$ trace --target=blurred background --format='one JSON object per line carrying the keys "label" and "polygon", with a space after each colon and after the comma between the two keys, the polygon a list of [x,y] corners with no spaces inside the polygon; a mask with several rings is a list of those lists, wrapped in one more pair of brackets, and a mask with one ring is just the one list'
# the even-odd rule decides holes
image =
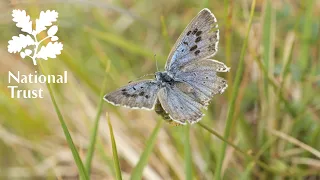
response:
{"label": "blurred background", "polygon": [[[161,1],[122,0],[0,0],[0,70],[1,74],[0,91],[0,179],[79,179],[78,171],[55,110],[48,90],[45,84],[18,84],[21,89],[44,89],[44,99],[11,99],[8,87],[8,71],[29,74],[39,70],[39,66],[34,66],[31,59],[23,59],[17,54],[8,54],[7,45],[12,36],[18,35],[20,31],[12,20],[12,9],[25,9],[34,21],[41,11],[49,9],[58,11],[59,41],[65,45],[62,54],[56,58],[41,62],[46,74],[61,74],[68,70],[68,84],[51,84],[55,98],[68,127],[81,158],[85,160],[96,116],[100,118],[91,172],[91,179],[116,179],[109,130],[106,113],[109,113],[118,150],[119,160],[123,179],[128,179],[142,154],[150,144],[149,140],[158,122],[163,120],[152,111],[136,110],[113,106],[105,102],[99,103],[102,95],[142,76],[156,71],[156,60],[163,71],[168,53],[178,37],[194,16],[203,8],[209,8],[217,18],[220,30],[219,50],[214,58],[231,67],[231,72],[219,74],[228,80],[229,87],[224,94],[215,96],[201,123],[223,135],[227,126],[231,129],[228,139],[245,152],[253,155],[260,161],[268,165],[269,169],[260,166],[228,145],[224,156],[221,152],[223,142],[198,124],[187,127],[162,123],[155,137],[154,144],[143,172],[143,179],[186,179],[191,170],[191,179],[214,179],[217,167],[221,166],[222,179],[320,179],[320,40],[319,36],[320,24],[320,0],[257,0],[244,58],[244,70],[240,75],[242,79],[240,86],[233,86],[243,44],[246,40],[250,15],[251,0],[210,1],[206,0],[194,1],[165,0]],[[227,122],[227,116],[231,98],[235,88],[239,89],[235,103],[235,109],[232,121]],[[190,169],[186,169],[186,157],[191,157],[190,162]],[[223,164],[219,164],[220,156],[224,157]]]}

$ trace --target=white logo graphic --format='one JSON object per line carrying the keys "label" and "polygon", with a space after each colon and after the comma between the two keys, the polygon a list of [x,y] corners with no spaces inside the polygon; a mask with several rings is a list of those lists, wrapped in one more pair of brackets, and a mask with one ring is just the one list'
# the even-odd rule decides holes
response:
{"label": "white logo graphic", "polygon": [[[56,42],[59,38],[55,35],[59,29],[56,25],[52,25],[52,23],[57,21],[58,15],[57,11],[52,11],[48,10],[45,12],[41,11],[39,19],[36,19],[35,31],[32,28],[32,22],[29,15],[27,15],[25,10],[12,10],[13,21],[16,22],[17,27],[21,28],[21,31],[28,33],[27,35],[21,34],[18,36],[13,36],[12,39],[8,41],[9,45],[8,44],[8,49],[9,53],[13,53],[20,52],[20,55],[22,58],[29,57],[33,60],[33,64],[37,65],[36,59],[39,58],[46,60],[49,58],[56,58],[56,54],[57,55],[61,54],[61,50],[63,49],[63,44],[60,42]],[[49,28],[47,32],[47,37],[44,38],[38,41],[37,36],[39,33],[47,29],[47,27]],[[45,46],[40,46],[41,43],[48,38],[50,38],[52,42],[50,42]]]}

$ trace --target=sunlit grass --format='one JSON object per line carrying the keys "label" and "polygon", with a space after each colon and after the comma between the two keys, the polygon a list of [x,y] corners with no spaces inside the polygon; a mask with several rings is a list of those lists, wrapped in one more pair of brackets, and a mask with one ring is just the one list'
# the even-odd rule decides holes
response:
{"label": "sunlit grass", "polygon": [[[96,144],[97,140],[98,131],[100,118],[103,106],[104,101],[103,100],[103,96],[105,95],[105,91],[107,84],[107,79],[105,74],[105,77],[103,82],[99,98],[98,110],[97,111],[94,123],[94,126],[92,127],[92,131],[90,139],[90,143],[86,157],[85,167],[88,173],[89,175],[91,171],[91,166]],[[109,67],[107,63],[106,68],[106,75],[107,74],[109,70]]]}
{"label": "sunlit grass", "polygon": [[[39,4],[29,1],[22,4],[18,1],[11,4],[0,2],[0,31],[1,77],[0,84],[0,179],[78,179],[187,179],[315,179],[319,177],[320,121],[320,68],[319,39],[320,15],[316,10],[320,8],[316,0],[309,0],[304,3],[296,1],[280,1],[276,3],[270,0],[260,1],[204,1],[199,2],[187,1],[176,2],[172,1],[116,1],[111,4],[105,2],[87,1],[68,1],[67,5],[59,1],[44,1]],[[155,58],[162,71],[168,54],[175,41],[192,18],[204,7],[209,8],[217,18],[220,30],[219,52],[212,58],[221,61],[231,67],[231,72],[219,74],[227,79],[229,86],[225,93],[214,97],[202,121],[195,125],[176,127],[168,125],[153,112],[115,107],[103,101],[103,95],[142,76],[156,71]],[[32,9],[32,16],[36,17],[40,10],[55,9],[59,12],[59,28],[58,35],[64,46],[63,53],[56,58],[41,62],[45,73],[58,74],[68,70],[68,84],[19,84],[22,89],[44,88],[45,92],[45,99],[11,99],[7,79],[8,70],[28,74],[38,68],[33,66],[32,62],[14,55],[7,53],[7,41],[19,32],[10,20],[11,10],[18,8]],[[107,111],[108,117],[100,116]],[[84,157],[84,166],[80,157]]]}
{"label": "sunlit grass", "polygon": [[[76,164],[77,165],[80,176],[83,180],[88,180],[89,178],[87,171],[85,169],[83,164],[76,147],[75,147],[74,143],[67,126],[59,108],[57,103],[53,92],[50,84],[48,82],[46,83],[50,96],[51,100],[53,104],[57,115],[64,133],[70,149],[72,152],[73,157]],[[47,74],[42,66],[42,62],[39,62],[39,66],[42,74],[47,75]]]}
{"label": "sunlit grass", "polygon": [[[255,5],[256,1],[254,0],[253,0],[251,7],[250,16],[245,40],[244,40],[239,59],[239,62],[236,74],[234,83],[233,84],[232,94],[231,98],[229,102],[229,107],[228,114],[226,122],[226,126],[224,136],[225,139],[228,139],[230,135],[231,125],[232,127],[234,116],[235,108],[236,104],[236,100],[238,96],[239,89],[242,78],[243,71],[244,67],[244,58],[247,47],[249,35],[251,29],[252,21],[254,15],[255,9]],[[222,169],[227,144],[223,142],[222,149],[221,147],[218,163],[216,167],[215,178],[216,179],[221,179],[221,167]]]}
{"label": "sunlit grass", "polygon": [[146,147],[145,147],[143,152],[141,155],[137,164],[133,170],[131,174],[131,180],[141,179],[142,177],[144,167],[146,166],[150,155],[151,155],[152,151],[154,147],[155,142],[160,129],[162,126],[163,122],[162,120],[158,120],[157,124],[149,138],[146,143]]}
{"label": "sunlit grass", "polygon": [[107,114],[109,128],[111,141],[112,145],[113,158],[115,171],[116,177],[117,180],[121,180],[122,179],[122,175],[120,165],[119,159],[117,151],[116,142],[114,136],[112,125],[110,120],[110,116]]}

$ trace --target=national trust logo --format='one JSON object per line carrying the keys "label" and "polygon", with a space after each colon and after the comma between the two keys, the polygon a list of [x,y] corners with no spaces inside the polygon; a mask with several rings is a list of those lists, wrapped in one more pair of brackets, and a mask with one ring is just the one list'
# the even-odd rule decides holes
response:
{"label": "national trust logo", "polygon": [[[48,60],[48,58],[54,58],[61,53],[63,46],[62,42],[58,42],[59,38],[55,35],[58,31],[58,26],[52,24],[57,21],[58,13],[54,10],[41,11],[39,18],[35,20],[35,25],[25,10],[18,10],[20,9],[12,11],[13,20],[16,24],[17,27],[21,29],[21,33],[17,36],[13,36],[11,40],[8,41],[8,53],[20,53],[21,58],[31,58],[34,65],[37,65],[37,61],[41,59]],[[37,83],[35,84],[56,83],[67,83],[67,70],[60,74],[42,74],[37,71],[33,73],[25,74],[19,71],[14,72],[8,71],[8,88],[12,98],[21,98],[25,99],[34,98],[44,98],[43,90],[42,87],[38,88],[31,88],[26,84],[30,84]]]}
{"label": "national trust logo", "polygon": [[[20,57],[24,58],[28,57],[32,59],[34,65],[37,65],[37,59],[41,59],[48,60],[48,58],[56,58],[56,54],[57,55],[61,54],[61,50],[63,49],[63,45],[61,42],[57,42],[59,38],[56,35],[58,30],[58,26],[52,24],[57,21],[58,15],[56,11],[52,10],[52,11],[48,10],[45,12],[42,10],[38,19],[36,19],[35,30],[33,30],[32,22],[29,15],[27,15],[26,10],[12,10],[13,21],[16,22],[16,26],[21,29],[22,33],[23,31],[27,35],[21,34],[17,36],[13,36],[11,40],[8,41],[8,53],[15,53],[20,52]],[[46,38],[38,39],[37,35],[46,30]],[[44,45],[44,41],[50,38],[50,42]]]}

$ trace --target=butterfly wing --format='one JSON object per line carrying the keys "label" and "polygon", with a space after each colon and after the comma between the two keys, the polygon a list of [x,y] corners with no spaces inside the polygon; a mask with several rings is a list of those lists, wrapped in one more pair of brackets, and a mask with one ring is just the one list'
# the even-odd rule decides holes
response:
{"label": "butterfly wing", "polygon": [[163,118],[163,120],[164,120],[168,123],[174,126],[178,126],[181,125],[181,124],[174,121],[170,118],[169,113],[168,113],[163,109],[159,100],[157,100],[155,107],[155,112]]}
{"label": "butterfly wing", "polygon": [[192,62],[188,64],[183,67],[176,73],[175,77],[185,83],[189,85],[193,88],[192,97],[196,97],[194,99],[203,105],[207,106],[209,102],[215,94],[222,93],[228,86],[226,80],[216,75],[217,72],[226,72],[230,69],[226,65],[221,62],[208,59],[204,59],[206,60],[201,60]]}
{"label": "butterfly wing", "polygon": [[160,86],[158,82],[153,80],[140,80],[142,81],[133,82],[119,89],[104,96],[104,100],[105,100],[110,103],[117,106],[122,106],[132,108],[137,108],[146,109],[150,110],[153,109],[156,102],[157,96],[157,94],[160,88]]}
{"label": "butterfly wing", "polygon": [[158,97],[159,100],[163,109],[169,116],[169,118],[176,122],[181,124],[192,123],[198,122],[201,119],[203,115],[200,109],[201,109],[202,105],[194,100],[193,98],[187,95],[183,92],[175,85],[169,85],[159,90]]}
{"label": "butterfly wing", "polygon": [[215,54],[218,50],[219,32],[216,18],[214,16],[210,11],[211,10],[205,8],[205,9],[201,10],[198,14],[185,29],[176,42],[169,55],[168,58],[165,69],[173,74],[180,69],[179,68],[192,61],[209,58]]}

